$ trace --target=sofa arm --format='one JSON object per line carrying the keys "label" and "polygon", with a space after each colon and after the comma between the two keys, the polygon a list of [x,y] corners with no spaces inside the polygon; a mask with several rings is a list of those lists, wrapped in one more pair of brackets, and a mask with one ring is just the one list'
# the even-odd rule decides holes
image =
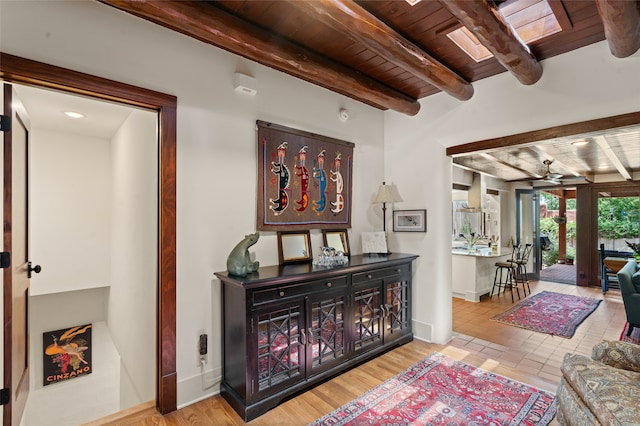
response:
{"label": "sofa arm", "polygon": [[592,359],[617,368],[631,371],[640,372],[640,345],[630,343],[621,341],[602,341],[593,347],[592,352]]}

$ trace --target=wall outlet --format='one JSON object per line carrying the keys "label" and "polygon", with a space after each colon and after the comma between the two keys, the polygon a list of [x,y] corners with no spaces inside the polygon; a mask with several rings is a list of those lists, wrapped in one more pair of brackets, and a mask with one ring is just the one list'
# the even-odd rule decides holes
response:
{"label": "wall outlet", "polygon": [[208,350],[207,343],[207,334],[201,334],[199,337],[199,352],[200,356],[202,356],[206,355]]}

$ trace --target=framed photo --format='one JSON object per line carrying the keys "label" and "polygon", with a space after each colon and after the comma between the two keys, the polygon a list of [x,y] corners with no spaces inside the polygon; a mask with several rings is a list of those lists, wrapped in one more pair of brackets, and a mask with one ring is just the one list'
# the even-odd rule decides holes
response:
{"label": "framed photo", "polygon": [[350,227],[352,199],[353,143],[257,120],[258,178],[257,230],[284,231],[317,229],[344,229]]}
{"label": "framed photo", "polygon": [[322,229],[323,237],[323,242],[325,247],[333,247],[337,251],[342,251],[345,256],[348,256],[350,251],[349,244],[347,229],[340,229],[332,230]]}
{"label": "framed photo", "polygon": [[293,263],[300,263],[312,261],[312,253],[310,241],[310,231],[282,231],[278,233],[278,246],[279,260],[281,265]]}
{"label": "framed photo", "polygon": [[426,232],[426,208],[421,210],[393,210],[393,232]]}

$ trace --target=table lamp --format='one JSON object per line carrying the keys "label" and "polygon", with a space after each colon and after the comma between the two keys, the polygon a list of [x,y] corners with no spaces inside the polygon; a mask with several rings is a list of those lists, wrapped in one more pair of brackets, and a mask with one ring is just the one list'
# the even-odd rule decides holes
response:
{"label": "table lamp", "polygon": [[401,197],[393,190],[391,186],[387,186],[384,181],[379,188],[373,202],[374,204],[378,204],[382,203],[383,219],[383,230],[386,235],[386,203],[393,203],[402,201]]}

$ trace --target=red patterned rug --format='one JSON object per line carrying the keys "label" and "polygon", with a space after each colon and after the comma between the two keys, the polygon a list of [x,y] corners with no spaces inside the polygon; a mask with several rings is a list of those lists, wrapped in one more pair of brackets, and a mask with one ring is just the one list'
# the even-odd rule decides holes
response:
{"label": "red patterned rug", "polygon": [[547,425],[554,417],[556,409],[553,394],[461,362],[436,352],[342,407],[313,422],[310,426],[363,425]]}
{"label": "red patterned rug", "polygon": [[523,300],[509,310],[495,316],[490,319],[503,323],[535,331],[567,338],[571,338],[580,324],[598,307],[602,300],[586,297],[544,291]]}
{"label": "red patterned rug", "polygon": [[636,327],[633,330],[630,336],[627,336],[629,325],[627,321],[621,333],[619,340],[628,342],[640,345],[640,328]]}

